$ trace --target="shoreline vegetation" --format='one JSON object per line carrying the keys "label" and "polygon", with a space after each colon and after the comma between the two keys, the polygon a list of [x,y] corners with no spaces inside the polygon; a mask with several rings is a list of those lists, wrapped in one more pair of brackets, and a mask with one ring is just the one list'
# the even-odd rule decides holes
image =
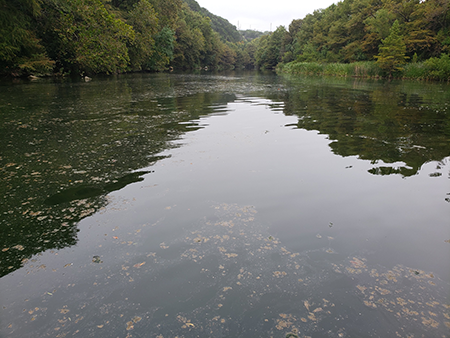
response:
{"label": "shoreline vegetation", "polygon": [[343,0],[307,15],[302,19],[294,19],[287,28],[280,26],[272,32],[239,30],[225,19],[211,13],[192,0],[0,0],[0,75],[35,79],[40,76],[79,76],[86,79],[95,74],[114,74],[132,72],[156,72],[178,70],[270,69],[283,73],[334,76],[450,81],[450,0]]}
{"label": "shoreline vegetation", "polygon": [[447,54],[443,54],[440,58],[431,58],[422,62],[418,62],[405,64],[402,68],[391,74],[386,73],[386,71],[379,67],[375,61],[362,61],[350,63],[330,63],[308,62],[302,62],[294,61],[286,64],[282,63],[277,65],[276,70],[279,73],[283,73],[295,75],[330,76],[341,77],[376,78],[387,78],[413,80],[450,81],[450,58]]}

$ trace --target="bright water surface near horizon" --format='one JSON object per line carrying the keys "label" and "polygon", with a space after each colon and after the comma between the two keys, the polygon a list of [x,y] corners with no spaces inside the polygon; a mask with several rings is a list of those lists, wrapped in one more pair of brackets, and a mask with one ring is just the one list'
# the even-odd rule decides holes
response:
{"label": "bright water surface near horizon", "polygon": [[271,73],[250,73],[136,74],[94,78],[91,82],[46,80],[0,84],[0,190],[4,196],[0,205],[0,337],[432,337],[450,337],[450,88],[449,84],[278,76]]}

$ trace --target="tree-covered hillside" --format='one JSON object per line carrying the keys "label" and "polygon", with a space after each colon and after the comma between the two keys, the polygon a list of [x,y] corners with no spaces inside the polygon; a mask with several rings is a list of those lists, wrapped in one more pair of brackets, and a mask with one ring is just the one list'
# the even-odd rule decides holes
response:
{"label": "tree-covered hillside", "polygon": [[245,41],[251,41],[264,35],[270,34],[271,33],[267,31],[265,32],[255,31],[257,30],[246,29],[248,30],[240,30],[239,33],[241,34]]}
{"label": "tree-covered hillside", "polygon": [[[421,62],[433,72],[447,67],[447,77],[450,76],[450,62],[445,61],[450,50],[450,0],[343,0],[322,10],[317,10],[302,19],[292,21],[288,30],[281,26],[269,36],[264,36],[259,39],[255,56],[255,62],[259,67],[270,68],[293,61],[297,63],[351,63],[365,61],[377,62],[374,64],[382,70],[381,74],[389,75],[403,70],[403,65]],[[415,71],[420,78],[420,67],[416,67]]]}
{"label": "tree-covered hillside", "polygon": [[79,74],[116,73],[132,71],[161,71],[167,69],[182,69],[277,68],[292,72],[320,73],[335,72],[330,68],[324,71],[318,69],[325,64],[354,64],[354,67],[340,68],[340,74],[352,75],[387,76],[450,79],[450,0],[344,0],[299,19],[293,20],[287,29],[281,26],[273,32],[237,31],[234,25],[202,8],[193,0],[0,0],[0,73],[18,76],[52,74]]}
{"label": "tree-covered hillside", "polygon": [[[243,55],[243,48],[234,43],[242,39],[235,27],[223,19],[213,15],[205,10],[193,11],[185,1],[177,0],[0,0],[0,73],[18,76],[52,74],[80,74],[113,73],[132,71],[159,71],[171,68],[187,69],[208,68],[222,69],[245,66],[250,61]],[[195,5],[195,0],[188,3]]]}
{"label": "tree-covered hillside", "polygon": [[218,33],[222,38],[225,41],[236,43],[243,40],[242,36],[235,26],[231,24],[228,20],[213,14],[206,9],[202,7],[194,0],[183,0],[189,5],[190,9],[201,14],[206,17],[208,17],[211,19],[211,23],[212,29]]}

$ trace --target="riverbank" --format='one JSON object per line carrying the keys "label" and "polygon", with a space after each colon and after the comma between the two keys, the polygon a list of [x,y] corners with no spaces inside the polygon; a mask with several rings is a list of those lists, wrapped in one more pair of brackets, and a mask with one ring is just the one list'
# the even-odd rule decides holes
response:
{"label": "riverbank", "polygon": [[[277,72],[292,74],[327,76],[350,77],[375,78],[386,78],[390,76],[379,67],[375,61],[365,61],[350,63],[330,63],[308,62],[300,62],[294,61],[289,63],[277,65]],[[408,79],[427,80],[446,81],[450,81],[450,57],[444,53],[440,58],[431,58],[423,62],[412,62],[404,65],[402,69],[392,74],[393,78]]]}

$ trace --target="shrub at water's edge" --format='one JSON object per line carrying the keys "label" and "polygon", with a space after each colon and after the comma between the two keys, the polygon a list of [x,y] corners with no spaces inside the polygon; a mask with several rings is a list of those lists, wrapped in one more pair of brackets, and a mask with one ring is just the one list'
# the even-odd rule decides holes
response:
{"label": "shrub at water's edge", "polygon": [[428,79],[433,80],[446,81],[450,81],[450,56],[446,54],[442,54],[439,58],[433,57],[423,62],[419,63],[412,63],[405,65],[403,73],[403,77],[408,78]]}
{"label": "shrub at water's edge", "polygon": [[[278,64],[277,71],[282,73],[310,75],[349,77],[380,78],[389,77],[389,73],[379,67],[375,61],[365,61],[350,63],[333,63],[303,62],[294,61],[286,64]],[[407,79],[450,81],[450,56],[446,54],[442,54],[439,58],[434,57],[422,62],[413,62],[403,65],[402,69],[392,73],[392,77]]]}

